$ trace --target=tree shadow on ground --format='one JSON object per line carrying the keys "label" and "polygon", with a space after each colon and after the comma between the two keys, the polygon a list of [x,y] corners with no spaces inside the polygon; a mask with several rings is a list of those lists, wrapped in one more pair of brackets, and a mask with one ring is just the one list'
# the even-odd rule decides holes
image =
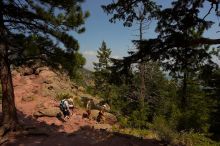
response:
{"label": "tree shadow on ground", "polygon": [[[95,129],[89,126],[83,126],[78,130],[74,132],[70,133],[62,132],[63,125],[59,126],[52,124],[50,125],[44,122],[40,122],[33,117],[26,115],[20,111],[18,111],[19,122],[24,124],[24,132],[20,132],[12,134],[8,137],[9,141],[7,141],[2,145],[7,146],[62,146],[163,146],[163,144],[155,140],[147,139],[141,139],[133,136],[121,134],[113,132],[109,132],[103,129]],[[0,111],[0,121],[2,116],[2,114]]]}

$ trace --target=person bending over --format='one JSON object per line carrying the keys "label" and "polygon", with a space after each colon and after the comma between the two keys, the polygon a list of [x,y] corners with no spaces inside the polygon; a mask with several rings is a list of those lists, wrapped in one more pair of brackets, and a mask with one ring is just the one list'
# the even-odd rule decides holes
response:
{"label": "person bending over", "polygon": [[69,119],[71,113],[72,115],[72,112],[70,112],[70,108],[71,108],[75,107],[73,105],[73,99],[71,98],[67,99],[65,99],[61,100],[60,104],[60,108],[63,113],[64,117],[64,119],[68,118]]}

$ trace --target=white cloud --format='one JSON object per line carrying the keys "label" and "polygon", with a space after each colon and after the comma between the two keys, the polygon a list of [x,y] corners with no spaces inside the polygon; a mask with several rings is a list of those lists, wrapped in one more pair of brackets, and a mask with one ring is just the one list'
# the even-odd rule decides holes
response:
{"label": "white cloud", "polygon": [[84,67],[87,69],[92,70],[90,71],[94,71],[93,66],[93,62],[97,62],[97,56],[96,58],[97,52],[96,51],[90,50],[86,50],[82,52],[83,55],[86,59],[86,63]]}
{"label": "white cloud", "polygon": [[112,58],[117,59],[123,58],[117,55],[113,55]]}
{"label": "white cloud", "polygon": [[96,56],[97,52],[96,51],[88,50],[81,53],[84,55],[87,56]]}

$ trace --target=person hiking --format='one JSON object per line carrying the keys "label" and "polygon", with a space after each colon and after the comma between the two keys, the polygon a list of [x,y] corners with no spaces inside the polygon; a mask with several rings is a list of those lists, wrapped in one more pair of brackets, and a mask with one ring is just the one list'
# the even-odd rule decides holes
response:
{"label": "person hiking", "polygon": [[105,121],[104,112],[105,114],[106,109],[106,105],[105,104],[101,106],[96,120],[98,123],[104,123]]}
{"label": "person hiking", "polygon": [[93,101],[93,99],[88,99],[86,106],[86,113],[83,113],[83,116],[81,117],[86,118],[90,119],[91,112],[92,104],[94,104]]}
{"label": "person hiking", "polygon": [[60,104],[60,108],[63,113],[64,117],[64,119],[68,118],[68,120],[71,113],[72,115],[72,112],[70,112],[70,108],[71,108],[75,107],[73,105],[73,99],[71,98],[67,99],[65,99],[61,100]]}

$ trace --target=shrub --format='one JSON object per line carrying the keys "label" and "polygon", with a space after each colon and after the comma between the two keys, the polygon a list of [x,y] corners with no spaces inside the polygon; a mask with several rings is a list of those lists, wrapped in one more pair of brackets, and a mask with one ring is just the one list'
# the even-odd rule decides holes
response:
{"label": "shrub", "polygon": [[86,92],[92,95],[94,95],[94,87],[92,86],[87,86],[86,88]]}
{"label": "shrub", "polygon": [[145,108],[143,109],[138,109],[132,112],[129,118],[128,119],[128,124],[129,124],[131,128],[136,128],[141,129],[145,128],[144,129],[148,128],[147,126],[148,112],[147,107],[145,110]]}
{"label": "shrub", "polygon": [[181,133],[178,139],[179,143],[179,144],[187,146],[220,146],[220,143],[215,142],[210,139],[203,134],[198,133],[194,133],[194,131],[192,130],[188,132],[181,132]]}
{"label": "shrub", "polygon": [[74,98],[74,102],[75,106],[81,107],[85,107],[84,104],[80,99],[81,98]]}
{"label": "shrub", "polygon": [[119,122],[122,127],[128,127],[128,119],[122,116],[119,116],[118,119]]}
{"label": "shrub", "polygon": [[115,126],[114,125],[112,129],[115,133],[116,132],[123,134],[130,135],[141,138],[148,137],[152,137],[152,135],[153,135],[151,131],[144,129],[140,129],[126,128],[122,128],[124,129]]}
{"label": "shrub", "polygon": [[61,93],[56,95],[56,99],[59,100],[71,98],[71,95],[68,93]]}
{"label": "shrub", "polygon": [[177,132],[168,124],[169,122],[162,116],[156,116],[153,121],[152,127],[151,128],[156,134],[158,138],[162,141],[163,141],[167,143],[175,143],[176,139],[177,141],[178,136]]}

